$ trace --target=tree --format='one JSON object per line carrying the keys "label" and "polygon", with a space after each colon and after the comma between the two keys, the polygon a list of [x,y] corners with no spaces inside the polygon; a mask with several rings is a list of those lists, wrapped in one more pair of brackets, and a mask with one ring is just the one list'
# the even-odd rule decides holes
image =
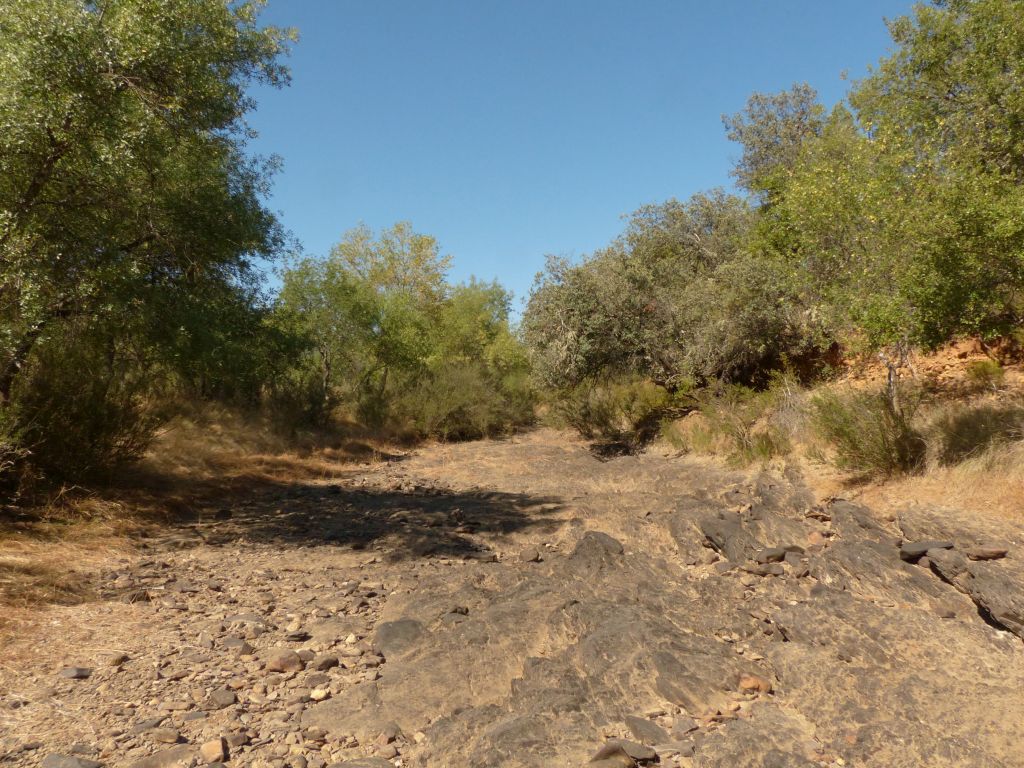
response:
{"label": "tree", "polygon": [[914,15],[897,19],[889,25],[897,49],[851,92],[850,100],[867,135],[891,164],[901,166],[916,190],[915,204],[922,217],[916,232],[918,257],[912,262],[916,279],[906,287],[915,311],[914,340],[931,346],[956,333],[1002,334],[1018,326],[1022,320],[1021,291],[1024,286],[1024,221],[1018,213],[1024,209],[1024,3],[1020,0],[949,0],[916,7]]}
{"label": "tree", "polygon": [[530,419],[533,401],[525,377],[525,353],[509,327],[510,296],[499,284],[474,281],[454,287],[447,282],[448,256],[442,256],[435,238],[417,233],[404,221],[377,234],[363,225],[346,233],[325,259],[302,259],[285,270],[277,311],[278,322],[308,340],[308,354],[299,364],[316,368],[320,385],[317,415],[326,422],[334,405],[342,405],[366,426],[445,437],[478,437]]}
{"label": "tree", "polygon": [[571,389],[589,380],[611,376],[642,376],[670,389],[719,378],[749,380],[802,348],[787,266],[754,255],[748,250],[755,214],[742,199],[715,190],[681,202],[673,200],[660,205],[643,207],[629,218],[625,234],[576,266],[554,258],[535,282],[522,324],[537,377],[548,386]]}
{"label": "tree", "polygon": [[785,186],[789,175],[796,163],[805,140],[819,134],[824,124],[824,109],[818,100],[816,91],[806,84],[794,84],[790,90],[772,94],[755,93],[748,100],[744,110],[730,116],[722,116],[728,138],[742,145],[742,155],[732,172],[740,185],[767,204],[773,202]]}
{"label": "tree", "polygon": [[273,164],[249,159],[244,155],[245,114],[251,105],[243,90],[254,79],[281,86],[288,74],[278,61],[286,46],[286,32],[257,26],[258,3],[229,4],[216,0],[3,0],[0,10],[0,328],[0,399],[8,400],[16,378],[37,343],[58,322],[113,313],[154,290],[184,290],[204,280],[231,281],[245,277],[254,256],[273,257],[283,241],[277,222],[260,200]]}
{"label": "tree", "polygon": [[[211,373],[208,342],[199,340],[205,326],[230,316],[244,334],[259,326],[256,258],[275,258],[284,244],[282,229],[262,201],[277,161],[248,157],[246,114],[253,105],[244,90],[254,80],[281,87],[289,77],[280,61],[292,33],[257,24],[261,3],[214,0],[0,0],[0,424],[5,431],[20,420],[39,433],[45,423],[60,423],[30,409],[39,377],[74,382],[51,369],[65,358],[49,349],[75,344],[97,356],[94,364],[78,364],[79,388],[90,389],[81,378],[95,374],[108,383],[91,388],[104,399],[124,381],[158,361],[187,376],[200,371],[181,358],[202,349],[207,358],[200,378]],[[59,407],[57,395],[38,407]]]}

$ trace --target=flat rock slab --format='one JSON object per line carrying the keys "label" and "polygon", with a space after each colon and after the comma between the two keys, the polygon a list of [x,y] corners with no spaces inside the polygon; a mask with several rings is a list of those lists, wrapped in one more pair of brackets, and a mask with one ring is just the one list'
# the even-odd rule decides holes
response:
{"label": "flat rock slab", "polygon": [[40,764],[42,768],[103,768],[103,763],[78,756],[55,754],[50,754],[45,757]]}

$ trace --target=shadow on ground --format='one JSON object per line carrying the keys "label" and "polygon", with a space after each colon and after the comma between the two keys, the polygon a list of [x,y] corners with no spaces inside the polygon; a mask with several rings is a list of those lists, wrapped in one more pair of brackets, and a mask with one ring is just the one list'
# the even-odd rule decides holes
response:
{"label": "shadow on ground", "polygon": [[183,546],[206,544],[266,543],[292,547],[337,546],[360,550],[387,542],[385,557],[395,561],[418,557],[440,556],[473,558],[489,556],[489,550],[477,539],[478,535],[507,534],[533,527],[551,531],[557,525],[561,499],[491,491],[457,492],[427,488],[401,489],[350,486],[341,484],[264,483],[247,496],[236,498],[235,504],[192,510],[178,514],[177,519],[152,541],[154,545],[169,544]]}

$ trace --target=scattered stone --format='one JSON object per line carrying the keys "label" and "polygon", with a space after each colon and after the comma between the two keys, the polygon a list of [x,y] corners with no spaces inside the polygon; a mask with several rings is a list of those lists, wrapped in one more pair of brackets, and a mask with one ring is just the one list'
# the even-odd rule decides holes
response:
{"label": "scattered stone", "polygon": [[186,768],[192,765],[194,760],[194,746],[184,744],[160,751],[131,764],[131,768]]}
{"label": "scattered stone", "polygon": [[926,540],[911,542],[904,542],[900,548],[900,558],[906,562],[915,563],[931,549],[953,549],[954,543],[950,541]]}
{"label": "scattered stone", "polygon": [[297,672],[303,670],[305,665],[299,654],[290,649],[278,648],[273,648],[268,651],[264,657],[266,671],[283,673],[292,672]]}
{"label": "scattered stone", "polygon": [[661,744],[670,740],[670,736],[666,730],[657,724],[645,718],[634,716],[627,716],[624,720],[625,724],[633,736],[641,742],[648,744]]}
{"label": "scattered stone", "polygon": [[742,674],[739,679],[738,687],[741,692],[748,693],[763,693],[767,694],[773,692],[773,687],[771,681],[766,678],[759,675],[751,674]]}
{"label": "scattered stone", "polygon": [[200,755],[205,762],[209,764],[225,762],[228,758],[228,751],[226,742],[223,737],[203,743],[200,748]]}
{"label": "scattered stone", "polygon": [[1009,553],[1007,548],[991,546],[979,546],[968,547],[965,551],[968,558],[975,561],[992,560],[1004,558]]}
{"label": "scattered stone", "polygon": [[159,727],[147,730],[147,736],[155,742],[174,744],[179,742],[181,738],[180,733],[176,730],[172,728],[166,728]]}
{"label": "scattered stone", "polygon": [[764,548],[758,552],[755,557],[756,562],[760,564],[782,562],[785,558],[787,549],[780,547]]}
{"label": "scattered stone", "polygon": [[77,756],[72,755],[50,754],[44,758],[40,764],[41,768],[103,768],[103,763]]}
{"label": "scattered stone", "polygon": [[222,709],[233,705],[238,701],[235,692],[227,688],[220,688],[211,692],[208,698],[208,704],[211,709]]}
{"label": "scattered stone", "polygon": [[533,563],[540,562],[542,558],[540,551],[534,547],[527,547],[520,551],[519,558],[522,563]]}
{"label": "scattered stone", "polygon": [[671,734],[673,738],[680,739],[686,737],[687,734],[697,730],[699,726],[697,722],[688,716],[681,715],[676,717],[673,723]]}
{"label": "scattered stone", "polygon": [[600,763],[606,760],[613,760],[624,756],[630,759],[641,763],[655,761],[659,758],[656,751],[648,747],[626,739],[611,739],[591,758],[591,763]]}
{"label": "scattered stone", "polygon": [[337,656],[324,654],[324,655],[316,656],[309,666],[314,670],[323,672],[338,666],[340,662]]}
{"label": "scattered stone", "polygon": [[64,678],[75,680],[81,680],[89,678],[92,674],[93,670],[91,668],[79,667],[67,667],[60,670],[59,675]]}
{"label": "scattered stone", "polygon": [[379,625],[375,634],[373,644],[373,649],[381,654],[386,658],[401,654],[415,643],[425,632],[423,625],[418,621],[410,619],[401,619],[396,621],[386,622]]}

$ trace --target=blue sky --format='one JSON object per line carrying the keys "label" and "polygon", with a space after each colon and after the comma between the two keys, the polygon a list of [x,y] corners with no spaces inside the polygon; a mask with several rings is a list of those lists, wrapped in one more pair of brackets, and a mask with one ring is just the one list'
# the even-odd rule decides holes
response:
{"label": "blue sky", "polygon": [[288,90],[255,89],[259,107],[251,122],[261,135],[251,145],[258,154],[278,153],[285,160],[270,203],[309,255],[324,255],[344,231],[363,221],[376,229],[404,219],[438,239],[444,252],[453,255],[453,278],[497,278],[522,300],[547,253],[578,257],[605,244],[622,230],[622,216],[642,205],[729,184],[728,169],[738,150],[725,139],[720,115],[740,110],[752,91],[776,91],[807,80],[830,105],[844,96],[842,72],[858,77],[891,48],[883,20],[908,13],[909,0],[389,0],[271,0],[263,21],[298,28],[302,38],[289,60],[294,81]]}

